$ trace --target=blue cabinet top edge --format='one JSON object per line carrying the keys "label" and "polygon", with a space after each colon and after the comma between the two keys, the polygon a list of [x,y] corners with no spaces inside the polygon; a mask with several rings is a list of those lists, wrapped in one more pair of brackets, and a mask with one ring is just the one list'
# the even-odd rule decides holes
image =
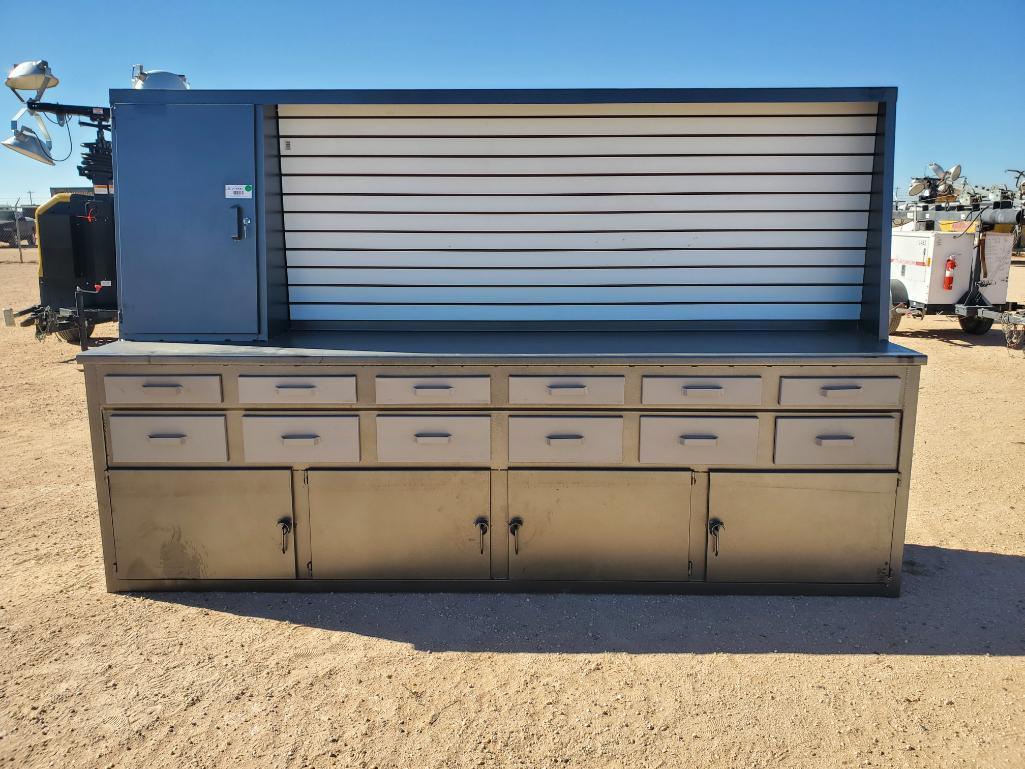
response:
{"label": "blue cabinet top edge", "polygon": [[189,103],[228,104],[542,104],[577,103],[802,102],[831,102],[860,101],[896,103],[897,87],[817,87],[813,88],[602,88],[566,89],[395,89],[299,90],[190,90],[186,91],[115,89],[110,90],[110,104],[166,104]]}

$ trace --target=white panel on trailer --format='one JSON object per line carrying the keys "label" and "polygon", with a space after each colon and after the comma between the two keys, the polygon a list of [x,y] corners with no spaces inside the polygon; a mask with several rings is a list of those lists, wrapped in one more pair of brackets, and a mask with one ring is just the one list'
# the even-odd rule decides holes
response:
{"label": "white panel on trailer", "polygon": [[876,103],[727,104],[399,105],[283,105],[278,113],[291,318],[298,321],[453,320],[850,320],[859,317],[878,116]]}

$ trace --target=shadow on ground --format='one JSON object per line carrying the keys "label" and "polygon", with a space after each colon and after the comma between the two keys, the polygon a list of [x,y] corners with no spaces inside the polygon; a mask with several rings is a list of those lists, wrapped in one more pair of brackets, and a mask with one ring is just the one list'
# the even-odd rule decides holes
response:
{"label": "shadow on ground", "polygon": [[823,597],[465,594],[399,594],[152,593],[135,600],[165,602],[408,643],[418,650],[488,652],[576,653],[620,652],[631,653],[808,653],[1025,656],[1025,557],[911,545],[907,547],[901,598]]}
{"label": "shadow on ground", "polygon": [[926,339],[937,341],[957,347],[1005,347],[1007,343],[1000,324],[995,324],[987,334],[977,335],[967,334],[956,325],[951,328],[916,328],[910,325],[903,327],[897,332],[890,335],[890,340],[897,344],[912,343],[917,340]]}

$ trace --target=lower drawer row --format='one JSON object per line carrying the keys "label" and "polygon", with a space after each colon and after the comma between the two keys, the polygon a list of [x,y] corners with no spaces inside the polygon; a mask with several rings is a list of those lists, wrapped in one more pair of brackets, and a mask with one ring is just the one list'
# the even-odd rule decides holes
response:
{"label": "lower drawer row", "polygon": [[[624,463],[684,466],[755,466],[759,463],[759,431],[763,420],[756,416],[640,416],[637,457],[624,458],[624,416],[514,415],[508,417],[508,464],[580,464],[611,465]],[[899,421],[895,415],[792,416],[775,416],[772,465],[799,465],[893,467],[897,461]],[[242,417],[242,457],[232,458],[248,464],[350,464],[368,460],[361,456],[360,425],[360,415],[246,415]],[[116,413],[109,417],[111,464],[176,463],[224,463],[230,461],[225,414],[160,415]],[[377,462],[491,465],[492,459],[492,415],[445,415],[377,415],[374,419]]]}
{"label": "lower drawer row", "polygon": [[711,473],[702,482],[688,470],[549,470],[496,472],[473,470],[313,470],[293,488],[291,472],[284,470],[113,470],[108,475],[118,579],[362,579],[665,580],[670,581],[879,583],[888,579],[897,478],[894,473]]}

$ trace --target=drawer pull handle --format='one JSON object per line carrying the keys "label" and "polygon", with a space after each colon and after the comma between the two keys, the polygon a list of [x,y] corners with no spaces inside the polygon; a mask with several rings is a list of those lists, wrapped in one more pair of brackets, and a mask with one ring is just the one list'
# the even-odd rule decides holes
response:
{"label": "drawer pull handle", "polygon": [[480,545],[480,552],[483,556],[485,552],[485,536],[489,529],[489,523],[487,518],[483,516],[480,516],[474,520],[474,525],[479,529]]}
{"label": "drawer pull handle", "polygon": [[292,519],[286,516],[279,519],[277,523],[282,535],[282,542],[281,551],[283,554],[287,552],[288,544],[288,536],[292,530]]}
{"label": "drawer pull handle", "polygon": [[320,440],[320,436],[313,434],[286,434],[281,436],[281,440],[284,445],[295,446],[315,446],[319,444]]}
{"label": "drawer pull handle", "polygon": [[820,388],[821,395],[826,398],[835,398],[848,396],[854,394],[863,389],[862,385],[858,384],[839,384],[837,385],[825,385]]}
{"label": "drawer pull handle", "polygon": [[435,432],[437,433],[428,433],[418,433],[414,435],[414,439],[417,444],[429,445],[444,444],[450,444],[453,436],[449,433]]}
{"label": "drawer pull handle", "polygon": [[555,447],[562,446],[581,446],[584,442],[584,436],[579,434],[551,434],[546,437],[546,443],[551,446]]}
{"label": "drawer pull handle", "polygon": [[815,439],[816,444],[825,447],[838,446],[852,446],[855,442],[855,436],[851,435],[818,435]]}
{"label": "drawer pull handle", "polygon": [[175,395],[180,394],[184,389],[182,385],[177,383],[150,383],[148,382],[141,385],[143,389],[148,390],[173,391]]}
{"label": "drawer pull handle", "polygon": [[713,399],[722,399],[724,392],[724,388],[720,385],[692,385],[683,385],[681,389],[684,396],[701,395]]}
{"label": "drawer pull handle", "polygon": [[302,396],[312,394],[317,388],[316,384],[308,383],[293,383],[283,384],[279,383],[274,386],[275,391],[280,395],[289,395]]}
{"label": "drawer pull handle", "polygon": [[718,519],[713,517],[708,524],[708,532],[712,539],[713,549],[713,553],[715,557],[719,557],[719,539],[721,534],[726,528],[725,523]]}
{"label": "drawer pull handle", "polygon": [[187,439],[187,435],[183,434],[149,434],[146,439],[151,443],[157,445],[165,445],[169,446],[178,445],[184,445]]}
{"label": "drawer pull handle", "polygon": [[718,435],[706,434],[701,435],[693,434],[684,434],[679,437],[679,443],[685,446],[706,447],[713,447],[717,446],[718,439]]}
{"label": "drawer pull handle", "polygon": [[518,534],[524,523],[522,517],[516,516],[509,521],[509,532],[513,538],[514,546],[514,552],[517,556],[519,553],[519,538]]}
{"label": "drawer pull handle", "polygon": [[423,385],[414,385],[412,389],[415,396],[424,397],[429,396],[442,397],[451,396],[454,390],[453,386],[446,384],[425,384]]}
{"label": "drawer pull handle", "polygon": [[584,384],[572,383],[555,383],[546,386],[546,390],[549,395],[558,396],[583,396],[588,394],[588,386]]}

